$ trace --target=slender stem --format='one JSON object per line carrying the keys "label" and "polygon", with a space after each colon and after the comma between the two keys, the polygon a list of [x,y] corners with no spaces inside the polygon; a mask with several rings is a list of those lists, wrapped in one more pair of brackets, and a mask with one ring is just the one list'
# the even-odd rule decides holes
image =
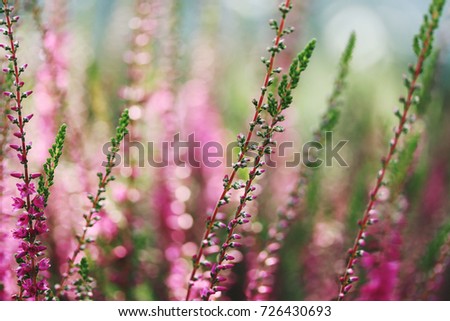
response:
{"label": "slender stem", "polygon": [[[21,135],[22,161],[24,172],[24,178],[23,178],[27,191],[30,183],[27,155],[28,151],[25,139],[24,122],[22,114],[22,99],[20,75],[20,71],[17,62],[17,47],[14,40],[11,17],[10,16],[11,8],[10,8],[7,0],[3,0],[3,7],[5,14],[6,24],[11,51],[11,60],[13,63],[13,71],[15,82],[16,91],[15,92],[15,97],[17,112],[18,127]],[[37,275],[35,267],[35,259],[31,255],[31,278],[34,286],[36,289],[37,281]],[[27,194],[26,199],[26,208],[28,212],[31,207],[30,195]],[[18,299],[22,301],[23,292],[23,288],[21,284]],[[35,240],[35,236],[31,232],[30,237],[30,243],[33,244]],[[31,231],[33,227],[33,221],[29,219],[29,227]],[[36,290],[35,300],[38,300],[39,296]]]}
{"label": "slender stem", "polygon": [[[56,296],[58,297],[64,289],[64,285],[72,274],[72,269],[74,268],[76,259],[77,259],[79,254],[83,251],[86,243],[86,237],[88,229],[92,226],[93,222],[93,216],[97,213],[96,209],[100,200],[101,192],[106,186],[110,174],[107,173],[103,178],[99,185],[96,196],[92,203],[91,209],[89,213],[85,219],[85,223],[82,235],[77,238],[78,242],[77,246],[72,255],[68,260],[69,264],[66,273],[64,273],[59,287],[56,291]],[[107,167],[112,166],[114,159],[112,158],[107,165]]]}
{"label": "slender stem", "polygon": [[[200,261],[203,254],[203,241],[207,239],[214,225],[220,204],[220,202],[226,195],[230,189],[239,168],[234,168],[229,176],[229,179],[222,192],[208,221],[208,223],[197,253],[193,259],[193,269],[191,273],[186,296],[186,301],[190,300],[191,291],[194,284],[196,273],[200,265]],[[251,125],[247,134],[246,139],[241,152],[238,158],[238,162],[242,161],[250,143],[255,128]],[[264,79],[263,88],[266,88],[272,74],[276,54],[274,51],[270,58],[269,64]],[[261,112],[266,92],[264,89],[260,95],[252,121],[253,123],[257,120],[259,115]],[[282,38],[285,24],[285,16],[283,16],[280,22],[277,35],[275,39],[274,45],[278,46]],[[286,8],[290,6],[291,0],[286,0],[285,3]]]}
{"label": "slender stem", "polygon": [[[258,154],[255,158],[254,164],[252,169],[249,174],[249,177],[247,181],[244,189],[244,193],[241,197],[241,201],[239,205],[235,211],[233,220],[232,221],[236,222],[238,220],[247,203],[247,198],[251,191],[251,187],[256,176],[256,172],[261,165],[261,161],[263,158],[265,149],[269,145],[271,141],[269,139],[265,139],[262,144],[258,149]],[[274,128],[278,122],[278,116],[282,110],[282,106],[281,101],[278,105],[276,114],[273,118],[270,126],[267,132],[267,137],[272,137],[274,132]],[[229,228],[226,240],[224,244],[229,244],[232,240],[235,229],[238,225],[237,223],[233,223]],[[226,258],[227,246],[222,246],[217,263],[217,266],[221,265]],[[215,285],[218,281],[218,277],[220,273],[220,269],[216,269],[216,273],[212,273],[210,285],[210,290],[212,290]],[[211,295],[215,291],[208,291],[203,299],[204,301],[208,301]],[[287,90],[289,90],[291,86],[290,82],[287,87]]]}
{"label": "slender stem", "polygon": [[428,28],[425,40],[417,61],[411,83],[409,87],[407,97],[404,104],[404,108],[400,120],[399,124],[395,131],[394,137],[391,141],[390,147],[387,154],[382,163],[382,167],[378,175],[375,185],[370,193],[370,199],[365,211],[362,219],[359,224],[360,227],[351,249],[350,250],[350,256],[348,260],[344,274],[340,279],[340,285],[339,294],[337,300],[340,301],[344,299],[346,293],[345,288],[350,284],[349,279],[360,249],[359,241],[362,237],[367,229],[370,218],[370,212],[374,209],[376,202],[379,190],[383,184],[383,181],[388,167],[398,145],[400,136],[404,129],[407,121],[408,112],[412,104],[414,93],[419,78],[423,68],[424,63],[431,41],[432,34],[435,27],[433,23]]}

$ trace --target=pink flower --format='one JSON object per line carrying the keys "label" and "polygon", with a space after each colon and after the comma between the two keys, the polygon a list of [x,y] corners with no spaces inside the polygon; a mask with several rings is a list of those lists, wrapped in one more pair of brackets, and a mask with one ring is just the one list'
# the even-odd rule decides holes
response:
{"label": "pink flower", "polygon": [[49,258],[45,258],[41,260],[38,264],[38,266],[39,270],[44,271],[44,270],[48,270],[49,269],[51,265],[50,266],[50,262]]}
{"label": "pink flower", "polygon": [[25,296],[30,297],[35,295],[36,291],[36,289],[34,285],[33,284],[32,280],[28,278],[22,281],[22,286],[25,292]]}
{"label": "pink flower", "polygon": [[28,185],[24,183],[18,183],[16,184],[18,191],[19,191],[22,198],[24,198],[35,193],[36,191],[35,186],[33,183],[29,183]]}
{"label": "pink flower", "polygon": [[44,209],[45,205],[43,196],[39,195],[37,195],[33,200],[33,205],[37,208],[42,209],[40,210]]}
{"label": "pink flower", "polygon": [[37,283],[37,289],[40,291],[45,291],[49,289],[49,285],[47,281],[48,280],[43,279]]}
{"label": "pink flower", "polygon": [[31,266],[29,264],[23,263],[21,264],[20,264],[16,271],[19,278],[21,278],[31,272]]}
{"label": "pink flower", "polygon": [[16,197],[12,197],[13,201],[13,202],[12,206],[14,210],[17,210],[22,209],[25,205],[25,201],[20,198]]}
{"label": "pink flower", "polygon": [[27,237],[28,233],[27,229],[23,227],[20,227],[20,228],[13,231],[13,237],[17,239],[21,239]]}
{"label": "pink flower", "polygon": [[42,234],[48,232],[48,227],[45,221],[37,221],[35,224],[35,231],[37,235]]}
{"label": "pink flower", "polygon": [[28,248],[28,253],[30,256],[34,256],[38,254],[40,252],[44,251],[46,248],[46,246],[38,245],[30,245]]}
{"label": "pink flower", "polygon": [[27,255],[29,247],[27,243],[26,242],[22,242],[19,247],[16,254],[16,259],[19,259],[25,257]]}
{"label": "pink flower", "polygon": [[25,214],[21,214],[18,219],[17,225],[20,226],[27,226],[29,222],[29,217],[28,213],[23,213]]}

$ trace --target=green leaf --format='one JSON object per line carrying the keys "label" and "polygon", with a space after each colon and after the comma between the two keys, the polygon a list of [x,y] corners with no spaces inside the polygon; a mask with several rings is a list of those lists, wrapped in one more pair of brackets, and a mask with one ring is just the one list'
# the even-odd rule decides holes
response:
{"label": "green leaf", "polygon": [[50,193],[49,189],[54,183],[54,174],[59,162],[60,157],[61,157],[66,135],[67,126],[64,123],[59,129],[55,139],[55,142],[49,150],[50,157],[48,158],[43,166],[44,171],[44,175],[41,175],[38,184],[38,193],[44,197],[44,202],[46,206]]}

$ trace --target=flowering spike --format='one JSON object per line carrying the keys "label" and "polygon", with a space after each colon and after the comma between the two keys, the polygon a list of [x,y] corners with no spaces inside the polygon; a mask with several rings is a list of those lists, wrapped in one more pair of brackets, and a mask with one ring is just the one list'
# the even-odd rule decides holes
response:
{"label": "flowering spike", "polygon": [[361,234],[365,232],[368,226],[372,225],[378,222],[378,218],[374,215],[373,210],[376,204],[379,190],[384,184],[384,177],[397,149],[397,147],[409,116],[408,113],[414,102],[415,92],[418,88],[418,81],[423,72],[426,59],[431,54],[434,33],[438,26],[445,0],[432,0],[429,9],[429,13],[425,15],[419,33],[413,40],[413,47],[417,58],[415,66],[410,68],[410,74],[404,76],[404,85],[407,91],[405,98],[399,98],[403,105],[403,111],[396,114],[399,119],[399,123],[398,128],[390,142],[388,153],[383,159],[382,168],[379,174],[374,187],[371,191],[370,197],[361,221],[362,223],[359,227],[359,231],[354,242],[352,254],[347,262],[347,267],[341,282],[339,293],[345,295],[339,296],[338,300],[342,300],[347,292],[348,292],[348,287],[347,283],[351,274],[349,272],[355,263],[356,256],[361,247],[360,238]]}

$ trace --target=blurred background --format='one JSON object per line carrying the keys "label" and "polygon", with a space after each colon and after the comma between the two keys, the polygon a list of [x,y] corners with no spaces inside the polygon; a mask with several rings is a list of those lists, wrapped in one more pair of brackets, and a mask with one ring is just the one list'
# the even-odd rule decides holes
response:
{"label": "blurred background", "polygon": [[[207,212],[214,205],[222,190],[222,178],[230,169],[170,165],[160,169],[147,164],[148,153],[157,161],[163,155],[161,142],[170,141],[177,132],[185,140],[191,132],[202,145],[213,140],[225,146],[241,132],[246,133],[253,110],[252,99],[257,98],[266,71],[259,58],[266,55],[275,33],[267,26],[270,18],[279,19],[278,1],[260,0],[164,0],[16,1],[21,19],[16,31],[20,42],[19,61],[30,64],[25,76],[26,87],[36,91],[25,107],[37,117],[28,126],[34,146],[31,151],[32,167],[39,170],[61,122],[68,123],[68,136],[47,213],[52,228],[47,242],[52,260],[51,280],[56,284],[67,265],[67,256],[75,246],[73,235],[81,230],[82,215],[88,208],[87,193],[94,193],[104,157],[102,148],[112,135],[121,111],[128,106],[132,120],[129,140],[142,142],[144,147],[138,156],[139,148],[129,145],[131,166],[120,165],[115,170],[116,181],[111,184],[101,222],[91,230],[98,242],[87,251],[95,283],[94,300],[178,300],[184,298],[191,261],[202,235]],[[340,100],[341,116],[333,139],[348,141],[341,153],[348,166],[323,167],[314,172],[296,222],[290,226],[277,265],[274,288],[262,296],[266,299],[287,300],[329,300],[338,293],[338,277],[343,271],[347,248],[352,244],[382,157],[386,152],[397,120],[393,113],[401,96],[406,94],[401,77],[416,58],[412,49],[412,38],[418,31],[430,1],[421,0],[375,1],[361,0],[296,0],[286,22],[296,30],[286,37],[287,48],[277,59],[277,65],[285,68],[311,38],[317,38],[317,47],[309,67],[303,75],[292,106],[286,113],[286,132],[278,136],[277,141],[292,141],[294,145],[283,159],[290,159],[312,136],[326,108],[341,54],[352,31],[356,32],[357,40],[346,87]],[[350,298],[364,300],[449,299],[450,271],[437,257],[449,226],[450,145],[450,11],[447,5],[435,41],[435,49],[422,82],[424,90],[414,126],[419,142],[401,189],[397,194],[385,189],[384,220],[373,230],[367,246],[370,256],[361,266],[362,280]],[[270,169],[257,183],[258,200],[248,210],[256,215],[245,232],[246,242],[228,281],[229,291],[219,299],[241,300],[250,299],[248,284],[254,278],[256,257],[264,248],[278,208],[285,205],[300,169],[280,167]],[[3,177],[2,203],[4,256],[3,300],[14,290],[12,253],[17,245],[6,235],[15,225],[10,211],[11,181]],[[444,271],[429,295],[427,278],[437,263]],[[17,168],[17,164],[5,147],[2,153],[5,173]],[[233,206],[223,214],[231,213]]]}

